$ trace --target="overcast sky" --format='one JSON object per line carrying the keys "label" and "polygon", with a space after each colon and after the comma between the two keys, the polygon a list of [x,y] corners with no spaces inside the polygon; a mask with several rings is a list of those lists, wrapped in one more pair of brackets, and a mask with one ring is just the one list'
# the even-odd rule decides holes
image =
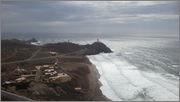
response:
{"label": "overcast sky", "polygon": [[165,35],[178,35],[179,31],[178,29],[179,27],[178,3],[174,1],[114,1],[105,1],[107,2],[99,1],[53,1],[25,2],[20,1],[12,2],[8,2],[2,1],[2,32],[9,33],[92,33],[99,34],[97,33],[106,34],[131,34],[154,35],[158,34]]}

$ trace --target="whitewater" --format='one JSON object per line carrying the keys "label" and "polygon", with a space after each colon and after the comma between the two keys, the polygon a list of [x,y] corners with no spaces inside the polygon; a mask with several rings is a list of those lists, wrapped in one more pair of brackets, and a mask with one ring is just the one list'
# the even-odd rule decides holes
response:
{"label": "whitewater", "polygon": [[179,56],[178,50],[179,52],[178,44],[179,40],[174,38],[124,38],[122,39],[102,39],[100,40],[113,50],[113,53],[100,53],[102,54],[88,56],[91,62],[96,65],[96,67],[101,76],[99,80],[102,84],[101,88],[102,92],[105,96],[113,101],[179,101],[179,59],[178,54]]}

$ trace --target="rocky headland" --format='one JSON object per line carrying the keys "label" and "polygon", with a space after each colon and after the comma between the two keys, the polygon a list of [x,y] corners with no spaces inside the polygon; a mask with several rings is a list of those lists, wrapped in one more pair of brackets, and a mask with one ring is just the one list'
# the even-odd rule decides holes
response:
{"label": "rocky headland", "polygon": [[[47,44],[39,46],[33,45],[24,41],[22,41],[15,39],[11,40],[2,40],[2,47],[1,54],[2,58],[1,73],[1,89],[10,92],[14,93],[21,96],[24,96],[33,100],[54,101],[103,101],[109,100],[102,93],[100,89],[101,85],[99,81],[100,76],[94,65],[90,62],[86,55],[93,55],[101,53],[112,53],[111,49],[101,42],[95,42],[91,44],[81,45],[69,42],[64,42]],[[2,99],[9,99],[7,98],[2,95]],[[37,41],[34,38],[33,41]]]}

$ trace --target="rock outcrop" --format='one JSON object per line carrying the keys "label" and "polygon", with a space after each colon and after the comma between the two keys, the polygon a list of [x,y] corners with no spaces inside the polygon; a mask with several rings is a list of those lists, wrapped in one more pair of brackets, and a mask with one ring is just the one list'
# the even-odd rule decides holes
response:
{"label": "rock outcrop", "polygon": [[85,55],[93,55],[98,54],[102,52],[107,53],[111,53],[112,52],[110,48],[109,48],[104,44],[101,42],[94,42],[93,44],[89,45],[85,45],[86,49],[87,47],[87,52],[86,50]]}
{"label": "rock outcrop", "polygon": [[38,40],[34,38],[31,39],[26,41],[28,43],[34,42],[38,42]]}

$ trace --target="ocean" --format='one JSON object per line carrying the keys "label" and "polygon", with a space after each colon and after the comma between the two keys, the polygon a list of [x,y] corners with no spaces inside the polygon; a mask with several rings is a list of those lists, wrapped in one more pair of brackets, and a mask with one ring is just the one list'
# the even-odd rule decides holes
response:
{"label": "ocean", "polygon": [[[101,89],[103,94],[108,98],[114,101],[179,101],[179,41],[178,37],[147,37],[133,36],[135,37],[129,36],[124,36],[122,37],[100,37],[100,41],[106,44],[109,48],[113,50],[113,53],[102,53],[97,55],[93,55],[87,56],[90,60],[96,67],[101,76],[99,80],[102,84]],[[85,37],[82,38],[69,36],[70,37],[54,37],[50,36],[37,37],[41,44],[59,42],[70,40],[72,42],[80,44],[86,44],[94,42],[98,38],[94,37],[89,38]],[[30,37],[19,36],[20,39],[30,39]]]}
{"label": "ocean", "polygon": [[100,79],[101,83],[103,84],[101,88],[102,91],[105,96],[114,101],[179,101],[179,45],[178,47],[179,41],[177,38],[162,38],[136,37],[134,38],[128,37],[126,38],[108,39],[102,40],[107,46],[113,49],[113,53],[106,54],[104,53],[98,55],[88,56],[91,62],[95,64],[101,76]]}

